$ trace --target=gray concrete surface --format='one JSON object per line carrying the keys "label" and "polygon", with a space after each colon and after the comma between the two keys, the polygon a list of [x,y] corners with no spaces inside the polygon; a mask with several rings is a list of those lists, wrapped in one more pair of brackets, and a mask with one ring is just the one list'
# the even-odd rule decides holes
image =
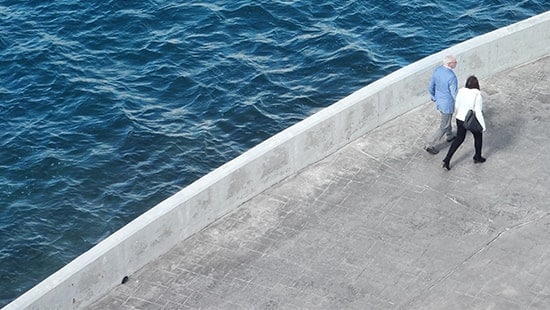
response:
{"label": "gray concrete surface", "polygon": [[440,165],[449,144],[442,141],[440,154],[433,156],[423,150],[424,140],[435,129],[438,119],[432,104],[428,103],[370,132],[323,160],[276,185],[190,238],[183,241],[166,254],[129,276],[129,280],[91,305],[89,309],[550,309],[550,128],[550,56],[480,81],[488,130],[484,135],[483,151],[487,163],[473,164],[473,138],[469,134],[451,162],[451,171],[444,171]]}

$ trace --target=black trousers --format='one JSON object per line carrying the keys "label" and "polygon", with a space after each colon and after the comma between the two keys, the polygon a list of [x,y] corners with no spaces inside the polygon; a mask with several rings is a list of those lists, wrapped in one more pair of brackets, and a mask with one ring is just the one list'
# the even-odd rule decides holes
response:
{"label": "black trousers", "polygon": [[[457,133],[456,137],[453,141],[444,160],[445,162],[449,163],[452,157],[458,148],[463,142],[465,138],[467,130],[463,127],[464,122],[457,119],[456,121]],[[474,143],[475,151],[474,158],[481,158],[482,144],[482,136],[483,138],[482,132],[472,132],[474,139]]]}

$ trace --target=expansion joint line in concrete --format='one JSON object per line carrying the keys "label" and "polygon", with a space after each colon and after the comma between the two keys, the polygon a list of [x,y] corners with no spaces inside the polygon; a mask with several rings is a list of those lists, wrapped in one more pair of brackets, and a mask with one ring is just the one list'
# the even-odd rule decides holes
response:
{"label": "expansion joint line in concrete", "polygon": [[[423,295],[430,291],[436,287],[442,282],[446,280],[453,274],[461,267],[466,264],[476,256],[489,248],[499,239],[506,233],[512,231],[517,230],[527,225],[537,222],[550,215],[550,213],[547,212],[535,218],[525,222],[519,223],[510,227],[506,227],[495,235],[495,236],[484,245],[475,251],[467,257],[460,263],[436,280],[425,290]],[[407,305],[410,305],[419,299],[419,295],[408,302]]]}
{"label": "expansion joint line in concrete", "polygon": [[[362,150],[360,150],[358,151],[367,157],[370,158],[375,161],[384,166],[395,171],[396,171],[393,167],[387,164],[382,160],[370,154],[369,153]],[[385,155],[387,155],[386,153]]]}

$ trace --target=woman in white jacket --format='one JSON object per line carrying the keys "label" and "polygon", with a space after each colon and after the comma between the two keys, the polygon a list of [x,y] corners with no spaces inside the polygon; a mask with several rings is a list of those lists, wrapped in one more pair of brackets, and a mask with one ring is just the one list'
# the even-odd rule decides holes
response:
{"label": "woman in white jacket", "polygon": [[[464,120],[468,110],[473,109],[477,119],[485,131],[486,127],[482,111],[482,103],[483,105],[478,79],[474,76],[469,76],[464,87],[460,89],[457,94],[455,104],[457,132],[456,138],[451,145],[445,158],[442,163],[442,167],[447,170],[450,170],[450,161],[453,155],[465,139],[467,129],[463,128]],[[473,159],[475,163],[482,163],[487,160],[481,156],[482,146],[482,132],[473,132],[475,152]]]}

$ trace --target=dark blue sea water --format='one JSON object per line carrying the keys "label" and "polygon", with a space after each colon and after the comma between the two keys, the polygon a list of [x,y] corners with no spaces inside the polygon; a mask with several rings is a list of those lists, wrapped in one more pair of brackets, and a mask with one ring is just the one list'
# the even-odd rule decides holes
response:
{"label": "dark blue sea water", "polygon": [[424,0],[304,1],[279,0],[139,1],[18,0],[0,2],[0,304],[6,304],[130,221],[187,185],[260,142],[373,81],[423,57],[462,41],[549,10],[550,2],[546,0],[428,1]]}

